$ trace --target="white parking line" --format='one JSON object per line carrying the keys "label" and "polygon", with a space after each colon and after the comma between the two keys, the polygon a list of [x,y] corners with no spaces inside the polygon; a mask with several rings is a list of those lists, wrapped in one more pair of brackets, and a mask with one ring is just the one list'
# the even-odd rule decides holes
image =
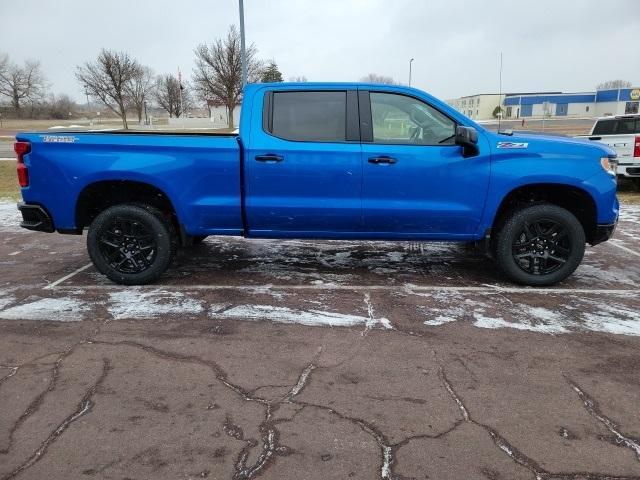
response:
{"label": "white parking line", "polygon": [[625,251],[626,252],[632,254],[632,255],[640,257],[640,253],[622,245],[617,241],[615,240],[610,240],[609,243],[614,246]]}
{"label": "white parking line", "polygon": [[48,290],[52,289],[56,287],[63,282],[69,279],[92,266],[92,262],[84,266],[79,268],[73,272],[49,284],[42,289]]}
{"label": "white parking line", "polygon": [[[637,289],[599,289],[577,288],[543,288],[521,287],[507,287],[495,285],[471,286],[448,286],[430,285],[426,286],[410,285],[337,285],[333,284],[317,285],[276,285],[270,284],[260,285],[161,285],[161,284],[131,287],[118,285],[70,285],[58,286],[51,284],[48,288],[56,287],[56,290],[69,289],[96,290],[114,290],[133,289],[137,291],[163,291],[171,290],[175,291],[202,290],[230,290],[247,291],[290,290],[301,291],[305,290],[346,291],[404,291],[408,293],[419,292],[462,292],[485,293],[507,293],[548,294],[591,294],[595,295],[616,294],[620,295],[631,294],[637,294]],[[76,272],[68,277],[73,276]]]}

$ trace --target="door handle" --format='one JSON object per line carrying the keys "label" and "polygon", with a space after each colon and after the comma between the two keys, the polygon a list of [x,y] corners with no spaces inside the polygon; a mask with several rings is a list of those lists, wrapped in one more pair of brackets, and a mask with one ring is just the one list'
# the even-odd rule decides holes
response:
{"label": "door handle", "polygon": [[387,156],[380,156],[378,157],[370,157],[368,160],[369,163],[376,164],[394,164],[398,162],[395,158]]}
{"label": "door handle", "polygon": [[281,162],[284,158],[283,156],[274,154],[267,154],[263,155],[257,155],[255,158],[256,161],[272,163],[279,162]]}

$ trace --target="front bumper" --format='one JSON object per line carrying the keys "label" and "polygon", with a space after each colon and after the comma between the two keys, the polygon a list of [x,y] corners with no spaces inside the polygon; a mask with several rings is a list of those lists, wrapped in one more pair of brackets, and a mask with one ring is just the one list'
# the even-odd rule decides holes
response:
{"label": "front bumper", "polygon": [[48,212],[44,208],[39,205],[28,204],[21,202],[17,206],[18,210],[22,213],[23,220],[20,225],[23,228],[36,231],[41,231],[50,233],[55,231],[52,219]]}
{"label": "front bumper", "polygon": [[595,245],[606,241],[610,239],[613,235],[615,231],[617,224],[617,220],[612,224],[598,224],[596,227],[596,231],[592,241],[591,240],[591,245]]}

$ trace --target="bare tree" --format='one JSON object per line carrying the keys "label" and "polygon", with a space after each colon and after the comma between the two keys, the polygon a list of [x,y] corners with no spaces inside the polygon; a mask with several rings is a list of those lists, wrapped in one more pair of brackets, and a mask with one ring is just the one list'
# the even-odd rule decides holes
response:
{"label": "bare tree", "polygon": [[366,76],[361,78],[361,82],[369,83],[382,84],[396,85],[397,83],[392,77],[388,76],[380,75],[374,73],[370,73]]}
{"label": "bare tree", "polygon": [[52,95],[47,105],[47,113],[50,118],[57,119],[67,119],[73,116],[78,108],[78,106],[67,94],[62,94],[57,96]]}
{"label": "bare tree", "polygon": [[6,72],[8,68],[9,64],[9,58],[7,54],[4,54],[0,52],[0,76],[4,75]]}
{"label": "bare tree", "polygon": [[[219,100],[227,108],[229,129],[234,127],[233,109],[240,104],[242,92],[240,36],[235,26],[231,26],[225,38],[217,40],[210,45],[202,44],[195,49],[196,61],[193,80],[196,93],[202,101]],[[246,50],[247,69],[249,82],[255,82],[259,80],[262,69],[262,63],[256,59],[257,52],[256,47],[252,44]]]}
{"label": "bare tree", "polygon": [[615,80],[611,80],[601,83],[597,86],[597,90],[607,90],[612,89],[628,88],[632,87],[632,83],[625,80],[617,79]]}
{"label": "bare tree", "polygon": [[41,70],[40,63],[36,61],[26,61],[23,66],[11,63],[5,54],[0,59],[0,95],[8,97],[13,108],[19,117],[22,108],[25,102],[29,102],[33,105],[41,102],[44,98],[47,87],[45,78]]}
{"label": "bare tree", "polygon": [[154,75],[150,68],[141,65],[130,81],[125,84],[125,92],[130,106],[135,110],[138,117],[138,122],[141,123],[144,109],[145,102],[149,99],[153,85]]}
{"label": "bare tree", "polygon": [[160,75],[156,80],[155,87],[153,91],[153,96],[158,105],[169,113],[169,117],[180,117],[185,109],[191,105],[190,91],[187,84],[183,81],[182,86],[177,78],[170,74]]}
{"label": "bare tree", "polygon": [[102,49],[95,62],[87,62],[82,66],[77,67],[76,78],[91,96],[97,99],[118,116],[122,119],[124,129],[128,128],[126,116],[126,109],[130,99],[128,95],[129,86],[134,80],[142,68],[137,61],[130,57],[128,53],[112,51]]}

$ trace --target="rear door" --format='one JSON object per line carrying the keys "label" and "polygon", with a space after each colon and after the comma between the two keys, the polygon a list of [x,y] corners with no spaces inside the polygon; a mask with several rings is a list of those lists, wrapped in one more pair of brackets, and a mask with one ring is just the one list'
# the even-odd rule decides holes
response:
{"label": "rear door", "polygon": [[257,236],[330,237],[361,230],[361,202],[362,172],[357,101],[357,92],[338,88],[318,90],[272,90],[262,92],[263,102],[255,102],[263,107],[261,112],[253,108],[250,139],[244,153],[245,177],[245,212],[250,235]]}
{"label": "rear door", "polygon": [[467,158],[463,156],[462,148],[454,144],[456,122],[426,102],[414,97],[388,91],[373,92],[360,91],[360,108],[363,157],[363,207],[364,229],[380,237],[397,238],[441,238],[470,237],[476,233],[483,212],[490,171],[490,149],[483,135],[479,135],[479,155]]}

